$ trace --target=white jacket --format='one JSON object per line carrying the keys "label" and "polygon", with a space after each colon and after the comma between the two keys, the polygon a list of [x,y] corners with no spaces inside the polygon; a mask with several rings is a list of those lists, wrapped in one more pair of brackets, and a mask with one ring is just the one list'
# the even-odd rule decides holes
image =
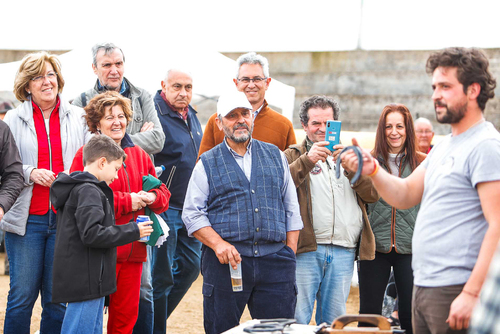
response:
{"label": "white jacket", "polygon": [[[33,116],[33,111],[31,98],[15,109],[8,111],[4,120],[9,126],[18,147],[23,165],[24,179],[25,185],[20,195],[13,206],[3,217],[0,223],[0,229],[9,232],[24,236],[32,197],[32,191],[34,183],[30,179],[30,175],[33,169],[37,167],[38,159],[38,147],[37,136]],[[88,142],[92,136],[83,117],[85,111],[81,108],[70,104],[59,96],[60,100],[59,114],[60,122],[61,139],[63,160],[65,170],[69,170],[75,155],[78,149]]]}

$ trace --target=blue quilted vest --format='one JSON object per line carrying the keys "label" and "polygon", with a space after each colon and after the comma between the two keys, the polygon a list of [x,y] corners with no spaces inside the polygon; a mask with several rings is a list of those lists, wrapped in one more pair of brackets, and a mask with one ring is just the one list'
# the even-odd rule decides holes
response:
{"label": "blue quilted vest", "polygon": [[286,220],[282,192],[284,181],[283,175],[284,171],[279,149],[273,145],[252,139],[251,147],[252,161],[251,177],[249,181],[224,142],[200,156],[208,178],[209,194],[207,205],[208,218],[214,230],[225,240],[234,245],[241,255],[259,257],[274,253],[282,248],[286,239]]}

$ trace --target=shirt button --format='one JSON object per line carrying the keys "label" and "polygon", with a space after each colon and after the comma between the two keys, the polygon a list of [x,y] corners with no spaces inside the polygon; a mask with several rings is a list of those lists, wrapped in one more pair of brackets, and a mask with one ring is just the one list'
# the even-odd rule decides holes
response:
{"label": "shirt button", "polygon": [[258,253],[257,249],[256,251],[255,249],[254,254],[257,255]]}
{"label": "shirt button", "polygon": [[258,228],[256,228],[256,232],[259,232],[260,229]]}
{"label": "shirt button", "polygon": [[259,212],[258,208],[255,208],[255,212],[258,213]]}
{"label": "shirt button", "polygon": [[255,190],[252,189],[251,192],[253,195],[255,192]]}

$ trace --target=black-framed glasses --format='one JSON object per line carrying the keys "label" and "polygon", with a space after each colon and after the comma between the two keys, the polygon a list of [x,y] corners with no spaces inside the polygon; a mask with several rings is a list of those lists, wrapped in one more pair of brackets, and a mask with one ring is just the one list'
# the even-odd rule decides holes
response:
{"label": "black-framed glasses", "polygon": [[37,83],[41,82],[46,78],[50,80],[48,81],[51,81],[57,77],[57,73],[55,72],[50,72],[45,75],[38,76],[31,79],[32,81]]}
{"label": "black-framed glasses", "polygon": [[256,77],[252,78],[245,77],[241,78],[237,78],[238,82],[242,82],[243,83],[248,84],[253,81],[255,84],[259,84],[261,83],[267,79],[267,77],[261,78],[263,77]]}

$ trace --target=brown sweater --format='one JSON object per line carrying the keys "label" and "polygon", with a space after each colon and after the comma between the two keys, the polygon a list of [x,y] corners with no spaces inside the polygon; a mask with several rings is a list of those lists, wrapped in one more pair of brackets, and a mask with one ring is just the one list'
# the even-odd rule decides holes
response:
{"label": "brown sweater", "polygon": [[[304,225],[303,229],[300,231],[297,250],[297,254],[302,253],[309,252],[317,250],[316,237],[314,233],[312,214],[311,209],[310,178],[309,174],[315,165],[307,156],[306,145],[306,138],[302,144],[293,146],[284,152],[289,164],[292,178],[296,186],[301,215]],[[375,240],[368,218],[366,210],[365,203],[371,203],[375,202],[380,198],[370,178],[366,176],[362,176],[353,187],[357,195],[358,204],[362,212],[363,224],[359,245],[359,256],[360,260],[373,260],[375,257]],[[346,172],[345,175],[350,180],[355,174]]]}
{"label": "brown sweater", "polygon": [[[254,121],[254,129],[252,134],[252,138],[276,145],[282,152],[291,145],[296,144],[296,139],[292,123],[284,116],[270,108],[264,99],[264,104]],[[224,132],[218,128],[215,122],[217,115],[215,112],[210,118],[205,128],[199,151],[199,157],[203,153],[211,149],[222,142],[224,138]]]}

